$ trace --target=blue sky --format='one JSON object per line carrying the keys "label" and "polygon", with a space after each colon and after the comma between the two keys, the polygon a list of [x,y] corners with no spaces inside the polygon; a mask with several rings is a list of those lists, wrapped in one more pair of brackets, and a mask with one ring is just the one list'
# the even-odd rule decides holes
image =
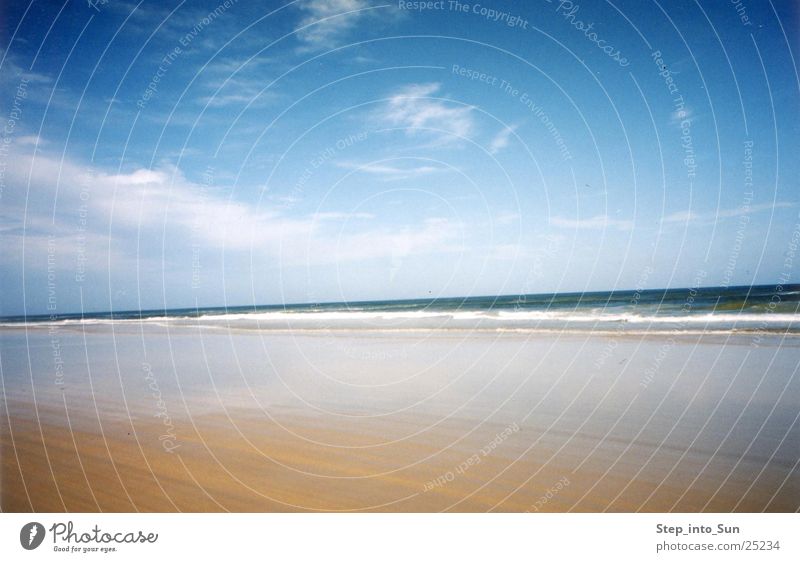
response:
{"label": "blue sky", "polygon": [[3,41],[0,68],[3,134],[0,140],[2,314],[353,300],[690,286],[700,277],[704,284],[774,284],[797,267],[788,259],[798,222],[800,83],[797,72],[799,13],[795,2],[529,2],[435,3],[420,11],[410,2],[379,3],[368,0],[303,0],[287,3],[110,2],[8,3],[2,8]]}

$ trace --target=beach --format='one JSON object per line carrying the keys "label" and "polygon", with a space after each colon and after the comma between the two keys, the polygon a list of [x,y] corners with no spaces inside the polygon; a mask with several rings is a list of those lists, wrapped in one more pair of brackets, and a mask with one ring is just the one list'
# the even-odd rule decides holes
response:
{"label": "beach", "polygon": [[327,323],[318,329],[261,329],[234,323],[109,321],[7,326],[0,329],[3,389],[1,510],[6,511],[131,511],[154,512],[184,511],[615,512],[794,512],[800,508],[800,439],[797,368],[800,363],[800,339],[791,333],[685,331],[680,333],[611,329],[548,330],[444,329],[402,324],[369,329]]}

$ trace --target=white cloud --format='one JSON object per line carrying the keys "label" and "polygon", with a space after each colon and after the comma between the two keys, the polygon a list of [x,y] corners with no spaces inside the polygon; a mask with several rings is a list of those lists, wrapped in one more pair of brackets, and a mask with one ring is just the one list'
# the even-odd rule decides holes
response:
{"label": "white cloud", "polygon": [[313,215],[313,218],[320,221],[333,221],[356,220],[367,220],[375,218],[375,214],[360,212],[353,213],[341,212],[318,212]]}
{"label": "white cloud", "polygon": [[520,219],[520,214],[516,212],[504,212],[506,213],[501,213],[495,216],[493,222],[497,225],[503,226],[512,224],[517,223]]}
{"label": "white cloud", "polygon": [[[25,186],[29,178],[31,195],[27,199],[27,221],[35,220],[37,216],[48,218],[55,227],[61,221],[76,226],[76,210],[84,205],[93,225],[108,233],[110,223],[118,236],[120,228],[163,233],[170,238],[193,231],[210,246],[238,249],[250,247],[254,232],[264,234],[259,227],[269,223],[270,213],[253,209],[245,204],[229,200],[214,192],[204,193],[202,186],[189,181],[177,170],[166,167],[156,170],[139,169],[126,173],[112,173],[90,170],[73,162],[42,155],[21,154],[15,158],[9,171],[9,188],[6,193],[6,209],[12,211],[25,209]],[[297,231],[299,227],[291,221],[282,221],[281,228]]]}
{"label": "white cloud", "polygon": [[281,97],[273,90],[263,90],[270,81],[265,79],[263,73],[253,72],[249,66],[247,70],[243,70],[234,75],[223,77],[214,77],[207,81],[206,86],[211,92],[208,96],[196,96],[195,100],[198,104],[212,107],[223,107],[233,104],[250,105],[261,105],[273,102]]}
{"label": "white cloud", "polygon": [[303,0],[298,5],[305,15],[299,23],[297,36],[304,44],[306,48],[311,50],[332,48],[338,45],[366,14],[372,8],[368,0]]}
{"label": "white cloud", "polygon": [[217,58],[205,65],[203,73],[218,73],[226,75],[245,70],[254,70],[268,65],[273,66],[279,63],[277,59],[268,56],[258,55],[259,56]]}
{"label": "white cloud", "polygon": [[377,175],[383,179],[392,180],[412,178],[443,171],[446,169],[436,166],[427,165],[411,166],[400,166],[382,163],[383,162],[374,162],[361,164],[349,162],[337,163],[337,166],[346,169],[354,170],[365,173]]}
{"label": "white cloud", "polygon": [[37,135],[27,135],[18,137],[15,141],[18,144],[24,146],[42,146],[48,143],[46,140]]}
{"label": "white cloud", "polygon": [[[0,83],[16,90],[23,79],[30,85],[41,84],[48,84],[52,82],[52,78],[45,74],[30,71],[25,69],[25,65],[19,61],[17,56],[11,52],[0,50],[0,58],[5,57],[2,66],[0,66]],[[10,94],[12,98],[14,94],[12,90]]]}
{"label": "white cloud", "polygon": [[383,122],[393,126],[409,128],[408,134],[423,132],[434,135],[444,141],[453,141],[460,137],[469,137],[474,129],[472,112],[473,108],[438,99],[441,85],[437,83],[409,84],[390,97],[387,104],[381,109],[377,117]]}
{"label": "white cloud", "polygon": [[[119,173],[88,169],[74,162],[47,155],[14,154],[7,171],[7,183],[0,222],[5,244],[13,236],[15,248],[21,247],[23,236],[27,254],[33,258],[46,256],[47,240],[53,236],[73,247],[80,212],[87,217],[86,241],[99,269],[114,261],[116,267],[135,267],[135,259],[160,263],[164,242],[175,251],[196,246],[254,256],[260,260],[273,261],[279,258],[282,265],[313,265],[453,251],[452,242],[461,228],[447,219],[429,218],[402,225],[370,220],[376,218],[372,213],[326,209],[313,213],[293,213],[282,205],[270,202],[257,205],[233,199],[225,189],[205,186],[188,180],[179,170],[166,166],[154,170],[140,169]],[[18,260],[19,251],[4,251],[3,261]]]}
{"label": "white cloud", "polygon": [[722,209],[715,212],[702,213],[698,213],[688,210],[675,212],[662,218],[662,223],[683,223],[687,222],[704,223],[713,223],[720,219],[736,217],[779,208],[793,207],[796,204],[788,202],[778,202],[774,204],[770,203],[764,203],[740,207],[732,209]]}
{"label": "white cloud", "polygon": [[691,221],[697,217],[697,215],[690,211],[679,211],[666,216],[662,218],[662,223],[685,222]]}
{"label": "white cloud", "polygon": [[517,126],[510,126],[502,129],[490,142],[489,149],[490,154],[496,154],[508,146],[511,134],[516,130]]}
{"label": "white cloud", "polygon": [[229,94],[219,94],[211,96],[202,96],[196,98],[197,103],[205,106],[214,107],[224,107],[236,104],[245,105],[249,103],[258,101],[254,94],[244,93],[231,93]]}
{"label": "white cloud", "polygon": [[559,228],[578,229],[597,230],[614,229],[624,231],[631,230],[634,226],[633,220],[625,220],[609,218],[607,215],[597,215],[593,217],[584,219],[571,219],[560,217],[551,217],[549,221],[551,225]]}

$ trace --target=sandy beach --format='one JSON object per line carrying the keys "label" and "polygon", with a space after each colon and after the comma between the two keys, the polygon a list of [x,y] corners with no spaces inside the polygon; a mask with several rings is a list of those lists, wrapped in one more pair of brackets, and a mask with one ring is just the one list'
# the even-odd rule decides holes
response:
{"label": "sandy beach", "polygon": [[532,512],[601,511],[796,511],[800,505],[798,402],[800,347],[792,337],[766,336],[754,344],[753,334],[659,336],[627,333],[556,333],[502,334],[438,331],[279,333],[250,330],[147,327],[135,324],[3,330],[2,511],[528,511]]}

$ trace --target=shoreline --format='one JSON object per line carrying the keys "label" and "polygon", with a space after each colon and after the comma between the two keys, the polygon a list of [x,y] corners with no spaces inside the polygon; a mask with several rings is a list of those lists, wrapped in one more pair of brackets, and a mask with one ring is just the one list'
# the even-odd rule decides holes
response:
{"label": "shoreline", "polygon": [[607,338],[587,333],[513,338],[475,334],[458,337],[376,337],[365,333],[333,337],[185,330],[164,339],[164,331],[150,328],[141,331],[60,331],[61,384],[55,384],[53,358],[43,353],[6,362],[15,345],[49,346],[48,332],[15,335],[0,331],[4,362],[1,504],[3,511],[370,511],[699,511],[796,511],[800,502],[798,406],[800,347],[767,337],[756,349],[744,344],[752,338],[701,336],[668,339],[656,336]]}

